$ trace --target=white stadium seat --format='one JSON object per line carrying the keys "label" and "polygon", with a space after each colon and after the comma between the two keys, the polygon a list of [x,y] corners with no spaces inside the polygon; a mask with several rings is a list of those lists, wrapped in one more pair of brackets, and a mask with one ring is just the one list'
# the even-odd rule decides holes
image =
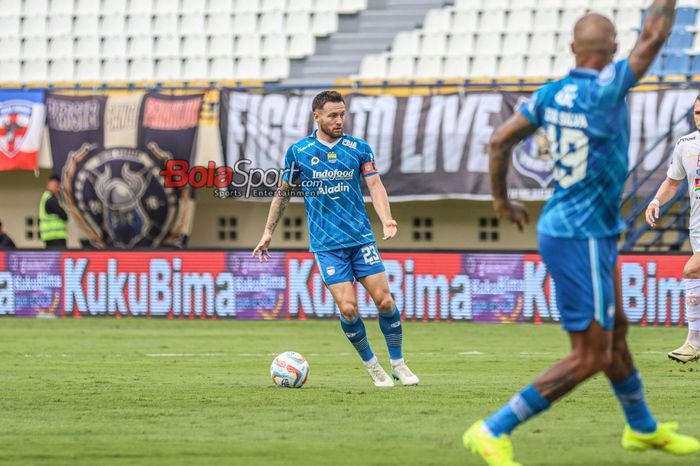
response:
{"label": "white stadium seat", "polygon": [[153,7],[153,11],[159,14],[179,14],[179,0],[155,0]]}
{"label": "white stadium seat", "polygon": [[128,44],[128,49],[127,53],[130,58],[149,58],[153,56],[153,37],[149,35],[143,35],[141,36],[135,36],[130,38]]}
{"label": "white stadium seat", "polygon": [[72,81],[75,76],[75,61],[71,58],[61,58],[50,61],[48,81],[52,82],[61,81]]}
{"label": "white stadium seat", "polygon": [[416,30],[412,31],[404,31],[398,32],[394,38],[391,50],[391,54],[395,56],[417,56],[419,52],[421,39],[420,33]]}
{"label": "white stadium seat", "polygon": [[556,9],[539,9],[534,12],[533,27],[533,32],[540,31],[558,31],[560,28],[560,12]]}
{"label": "white stadium seat", "polygon": [[181,45],[179,36],[169,35],[167,36],[162,36],[156,37],[155,41],[154,56],[161,58],[178,58],[181,56],[180,47]]}
{"label": "white stadium seat", "polygon": [[154,75],[154,64],[152,58],[136,58],[131,60],[129,64],[128,74],[128,78],[135,81],[148,80],[152,79]]}
{"label": "white stadium seat", "polygon": [[78,58],[100,58],[100,48],[101,44],[99,36],[84,36],[76,38],[75,49],[75,56]]}
{"label": "white stadium seat", "polygon": [[124,14],[127,10],[127,0],[109,0],[104,2],[101,11],[102,14],[106,14],[119,13]]}
{"label": "white stadium seat", "polygon": [[445,8],[435,8],[428,11],[423,24],[423,30],[426,32],[446,32],[450,31],[452,17],[451,19],[452,10]]}
{"label": "white stadium seat", "polygon": [[558,54],[554,59],[552,67],[552,76],[558,77],[566,75],[569,71],[575,64],[573,55]]}
{"label": "white stadium seat", "polygon": [[538,32],[533,34],[531,38],[530,46],[530,50],[534,53],[553,53],[556,49],[556,37],[555,33],[550,31],[551,32]]}
{"label": "white stadium seat", "polygon": [[503,48],[503,52],[508,55],[521,54],[526,54],[530,48],[529,39],[529,34],[526,32],[509,32],[504,36]]}
{"label": "white stadium seat", "polygon": [[183,40],[182,49],[182,53],[183,57],[187,58],[196,57],[205,57],[207,53],[207,37],[203,35],[188,35]]}
{"label": "white stadium seat", "polygon": [[287,51],[287,37],[283,34],[269,34],[262,37],[261,56],[265,57],[282,56],[286,59]]}
{"label": "white stadium seat", "polygon": [[460,10],[468,11],[475,10],[480,10],[485,0],[456,0],[455,5],[455,9]]}
{"label": "white stadium seat", "polygon": [[104,79],[101,69],[100,61],[95,58],[87,58],[83,59],[79,59],[76,64],[75,79],[78,81],[98,81]]}
{"label": "white stadium seat", "polygon": [[505,30],[509,32],[526,31],[531,31],[533,26],[533,10],[529,9],[516,9],[511,11],[508,15]]}
{"label": "white stadium seat", "polygon": [[19,37],[20,27],[21,21],[19,16],[6,16],[4,17],[0,16],[0,37]]}
{"label": "white stadium seat", "polygon": [[311,30],[314,35],[319,36],[325,36],[338,30],[338,17],[336,13],[327,11],[322,11],[318,12],[315,12],[312,19],[312,26]]}
{"label": "white stadium seat", "polygon": [[423,56],[418,59],[416,65],[414,77],[416,79],[420,79],[441,78],[443,74],[443,61],[442,57],[436,56]]}
{"label": "white stadium seat", "polygon": [[75,10],[75,0],[51,0],[49,4],[48,12],[49,16],[58,15],[73,15]]}
{"label": "white stadium seat", "polygon": [[563,9],[559,25],[559,31],[573,31],[574,24],[583,16],[587,13],[585,8],[568,9],[568,8],[564,10]]}
{"label": "white stadium seat", "polygon": [[[627,56],[632,49],[636,43],[638,38],[639,33],[634,30],[624,31],[618,32],[617,40],[618,42],[618,52],[623,56]],[[700,34],[696,34],[696,40],[700,38]]]}
{"label": "white stadium seat", "polygon": [[527,77],[538,77],[540,76],[547,77],[552,75],[552,55],[547,54],[528,55],[524,76]]}
{"label": "white stadium seat", "polygon": [[359,76],[362,79],[374,79],[386,77],[388,56],[387,54],[368,54],[363,57],[360,67]]}
{"label": "white stadium seat", "polygon": [[191,57],[185,59],[183,65],[182,78],[185,80],[194,80],[208,78],[208,60],[203,57]]}
{"label": "white stadium seat", "polygon": [[158,35],[173,35],[178,34],[178,17],[176,14],[168,13],[169,14],[159,15],[161,14],[155,16],[152,31],[153,34]]}
{"label": "white stadium seat", "polygon": [[571,53],[571,44],[573,40],[573,34],[570,30],[569,32],[562,31],[557,34],[557,38],[555,51],[559,54],[559,53],[566,54]]}
{"label": "white stadium seat", "polygon": [[22,52],[21,59],[45,59],[47,56],[47,39],[44,37],[31,37],[24,40],[22,48]]}
{"label": "white stadium seat", "polygon": [[388,67],[387,78],[392,79],[408,79],[412,77],[414,73],[415,59],[412,57],[391,57]]}
{"label": "white stadium seat", "polygon": [[476,45],[474,49],[474,55],[497,55],[501,53],[502,39],[502,34],[499,32],[485,32],[477,35],[476,41]]}
{"label": "white stadium seat", "polygon": [[12,82],[21,80],[21,64],[19,60],[14,60],[6,59],[4,56],[0,61],[0,69],[2,69],[2,73],[0,75],[0,81],[5,82]]}
{"label": "white stadium seat", "polygon": [[230,18],[223,18],[220,20],[210,17],[209,19],[208,32],[211,33],[217,32],[222,33],[226,32],[227,33],[233,32],[236,34],[249,34],[258,33],[258,15],[253,13],[237,13],[233,18],[233,24],[232,28]]}
{"label": "white stadium seat", "polygon": [[79,37],[82,36],[94,36],[99,35],[99,17],[93,13],[81,15],[76,16],[74,24],[74,34]]}
{"label": "white stadium seat", "polygon": [[287,10],[289,12],[300,12],[311,13],[313,10],[313,0],[293,0],[289,2]]}
{"label": "white stadium seat", "polygon": [[290,58],[297,59],[312,55],[315,51],[315,39],[311,34],[305,33],[291,35],[289,38],[288,47],[288,54]]}
{"label": "white stadium seat", "polygon": [[248,80],[253,79],[260,79],[262,71],[261,66],[261,60],[256,57],[244,57],[239,59],[236,64],[236,69],[234,74],[236,79]]}
{"label": "white stadium seat", "polygon": [[3,52],[1,58],[2,60],[13,59],[19,59],[21,56],[21,40],[16,36],[11,37],[0,37],[0,49]]}
{"label": "white stadium seat", "polygon": [[284,29],[287,34],[291,34],[308,33],[311,27],[311,13],[306,11],[298,11],[287,14],[285,21],[285,25]]}
{"label": "white stadium seat", "polygon": [[641,28],[642,10],[639,8],[633,7],[635,8],[630,8],[618,9],[616,17],[615,22],[616,30],[621,31]]}
{"label": "white stadium seat", "polygon": [[366,9],[368,5],[368,0],[341,0],[339,9],[339,13],[346,14],[353,14]]}
{"label": "white stadium seat", "polygon": [[105,60],[102,69],[102,79],[106,81],[119,81],[128,79],[128,63],[126,59],[122,57],[113,57]]}
{"label": "white stadium seat", "polygon": [[289,60],[285,57],[280,56],[276,57],[269,57],[265,59],[262,65],[261,78],[266,81],[277,81],[285,78],[289,76],[290,69]]}
{"label": "white stadium seat", "polygon": [[0,0],[0,16],[4,17],[13,16],[19,18],[22,12],[22,2],[15,0]]}
{"label": "white stadium seat", "polygon": [[72,60],[75,55],[74,52],[74,42],[72,36],[63,36],[59,37],[54,37],[49,40],[48,56],[53,59],[66,58],[71,58]]}
{"label": "white stadium seat", "polygon": [[210,68],[209,73],[209,77],[215,80],[230,79],[234,79],[234,72],[235,74],[234,66],[234,62],[233,58],[229,57],[220,57],[212,59]]}
{"label": "white stadium seat", "polygon": [[100,12],[100,4],[101,2],[93,0],[76,0],[75,7],[73,11],[74,14],[96,14]]}
{"label": "white stadium seat", "polygon": [[24,0],[23,16],[32,16],[43,15],[47,12],[48,8],[48,0]]}
{"label": "white stadium seat", "polygon": [[152,18],[150,14],[140,14],[136,15],[128,16],[126,30],[128,35],[140,35],[147,34],[152,32]]}
{"label": "white stadium seat", "polygon": [[21,33],[22,37],[45,37],[47,28],[47,18],[42,15],[37,15],[35,16],[25,16],[21,23]]}
{"label": "white stadium seat", "polygon": [[474,44],[474,34],[470,33],[459,33],[457,34],[451,34],[448,40],[446,55],[450,56],[465,56],[473,54]]}
{"label": "white stadium seat", "polygon": [[451,25],[451,32],[470,32],[472,33],[477,30],[478,24],[478,11],[474,10],[464,11],[466,10],[455,10],[452,16]]}
{"label": "white stadium seat", "polygon": [[458,78],[465,79],[469,74],[469,58],[462,56],[455,56],[453,57],[447,57],[444,62],[443,71],[443,77],[448,78]]}
{"label": "white stadium seat", "polygon": [[182,0],[180,11],[184,14],[195,13],[199,13],[203,14],[205,10],[204,9],[205,5],[210,2],[203,0]]}
{"label": "white stadium seat", "polygon": [[314,11],[321,12],[330,12],[336,15],[340,7],[340,0],[315,0],[314,7]]}
{"label": "white stadium seat", "polygon": [[[266,13],[264,12],[285,11],[287,8],[287,0],[262,0],[260,8],[260,12]],[[292,4],[294,1],[292,0]]]}
{"label": "white stadium seat", "polygon": [[130,15],[135,14],[152,14],[154,11],[154,6],[153,4],[154,0],[139,0],[137,1],[130,1],[128,5],[127,13]]}
{"label": "white stadium seat", "polygon": [[156,80],[160,81],[180,79],[182,74],[182,66],[180,58],[162,58],[157,60],[155,67],[155,76]]}
{"label": "white stadium seat", "polygon": [[125,36],[112,36],[105,38],[102,44],[102,48],[101,57],[110,59],[113,58],[125,57],[127,53],[127,45],[128,41]]}
{"label": "white stadium seat", "polygon": [[[233,0],[210,0],[206,2],[207,8],[206,12],[213,13],[230,13],[234,11]],[[196,2],[198,0],[189,0]]]}
{"label": "white stadium seat", "polygon": [[116,35],[123,35],[126,28],[126,20],[124,15],[118,14],[109,14],[111,15],[106,15],[101,18],[100,34],[105,36]]}
{"label": "white stadium seat", "polygon": [[493,31],[501,31],[505,30],[505,25],[506,17],[505,10],[497,9],[492,10],[488,10],[483,12],[480,20],[478,29],[482,32]]}
{"label": "white stadium seat", "polygon": [[478,78],[492,78],[496,75],[497,65],[497,59],[495,55],[491,54],[492,55],[487,55],[475,57],[472,62],[469,77]]}
{"label": "white stadium seat", "polygon": [[183,35],[197,35],[206,33],[205,24],[205,18],[204,13],[200,11],[201,12],[191,12],[182,16],[180,20],[179,33]]}
{"label": "white stadium seat", "polygon": [[209,44],[207,48],[207,56],[212,57],[232,57],[234,54],[234,37],[228,34],[213,35],[209,39]]}
{"label": "white stadium seat", "polygon": [[262,40],[261,36],[257,34],[245,34],[237,37],[235,49],[235,54],[231,54],[239,57],[259,57],[261,52]]}
{"label": "white stadium seat", "polygon": [[521,53],[516,55],[506,55],[502,56],[499,62],[496,77],[502,78],[509,77],[519,78],[523,75],[525,68],[525,62],[524,57]]}
{"label": "white stadium seat", "polygon": [[557,10],[563,8],[565,0],[537,0],[537,10],[549,10],[553,9]]}
{"label": "white stadium seat", "polygon": [[234,0],[234,6],[235,4],[234,10],[237,14],[240,13],[254,13],[256,14],[261,11],[260,0]]}
{"label": "white stadium seat", "polygon": [[267,34],[278,33],[284,30],[284,14],[280,11],[275,12],[271,12],[265,13],[261,15],[259,24],[258,28],[258,32],[262,34]]}
{"label": "white stadium seat", "polygon": [[420,55],[425,56],[445,56],[447,49],[447,37],[445,33],[431,33],[423,36],[421,42]]}
{"label": "white stadium seat", "polygon": [[[508,10],[511,6],[511,0],[484,0],[481,7],[483,11],[496,10]],[[514,0],[513,3],[517,3],[518,0]]]}
{"label": "white stadium seat", "polygon": [[21,80],[25,82],[39,82],[46,81],[48,77],[48,62],[44,59],[34,59],[32,60],[28,60],[23,62],[21,73]]}

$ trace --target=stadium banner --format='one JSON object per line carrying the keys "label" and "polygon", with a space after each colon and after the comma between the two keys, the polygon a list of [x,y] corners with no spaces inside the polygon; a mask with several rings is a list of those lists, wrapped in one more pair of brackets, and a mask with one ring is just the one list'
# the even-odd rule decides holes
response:
{"label": "stadium banner", "polygon": [[13,170],[36,170],[38,166],[38,156],[41,144],[46,113],[44,91],[26,90],[0,90],[0,171]]}
{"label": "stadium banner", "polygon": [[48,123],[54,174],[61,176],[64,200],[70,216],[77,220],[85,236],[95,248],[110,248],[129,249],[137,247],[184,246],[190,233],[194,206],[191,188],[166,186],[161,173],[169,159],[177,159],[189,161],[193,158],[203,94],[180,96],[161,95],[156,93],[108,96],[72,96],[52,93],[47,96]]}
{"label": "stadium banner", "polygon": [[[509,118],[519,106],[529,98],[530,93],[491,91],[425,96],[365,95],[351,92],[345,96],[348,113],[344,128],[347,133],[367,140],[374,150],[379,170],[391,200],[443,199],[447,198],[490,199],[487,144],[494,129]],[[314,94],[272,93],[264,94],[239,92],[223,89],[220,94],[220,132],[226,165],[233,167],[237,161],[245,159],[251,162],[250,166],[265,170],[282,166],[285,152],[290,145],[312,132],[315,127],[311,112],[311,103]],[[657,165],[679,137],[692,131],[691,109],[698,91],[689,88],[644,92],[633,92],[628,99],[631,120],[629,161],[632,168],[646,152],[650,153],[635,173],[641,177],[653,170],[654,176],[644,184],[640,194],[644,195],[653,190],[663,178],[666,167],[655,171]],[[508,182],[511,197],[527,200],[545,200],[551,196],[553,162],[546,134],[541,128],[515,148]]]}
{"label": "stadium banner", "polygon": [[[223,251],[76,251],[54,252],[0,252],[0,315],[23,317],[76,317],[99,316],[183,319],[257,319],[261,320],[335,318],[339,315],[331,295],[323,283],[312,253],[278,251],[270,261],[262,264],[250,257],[249,252]],[[391,291],[404,319],[409,321],[430,322],[465,321],[499,323],[530,323],[559,322],[560,318],[556,305],[555,286],[539,256],[527,253],[386,252],[383,258]],[[684,286],[681,273],[687,257],[680,255],[622,255],[620,259],[623,307],[631,323],[643,326],[683,326],[685,322]],[[358,307],[363,318],[377,317],[377,309],[363,286],[357,286]]]}

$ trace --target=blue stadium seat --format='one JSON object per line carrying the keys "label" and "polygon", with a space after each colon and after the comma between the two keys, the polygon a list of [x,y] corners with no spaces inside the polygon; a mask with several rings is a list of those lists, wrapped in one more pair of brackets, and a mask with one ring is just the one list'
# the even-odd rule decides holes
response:
{"label": "blue stadium seat", "polygon": [[650,67],[646,72],[646,76],[658,76],[662,74],[662,65],[663,59],[662,55],[659,54]]}
{"label": "blue stadium seat", "polygon": [[674,26],[684,25],[682,26],[695,26],[697,10],[691,7],[681,7],[676,9],[676,14]]}
{"label": "blue stadium seat", "polygon": [[669,51],[681,51],[685,49],[692,48],[694,33],[690,32],[683,28],[678,28],[674,27],[671,35],[665,44],[664,48]]}
{"label": "blue stadium seat", "polygon": [[696,74],[700,75],[700,55],[695,55],[692,59],[690,73],[692,74]]}
{"label": "blue stadium seat", "polygon": [[690,57],[686,54],[681,52],[679,53],[674,53],[664,56],[663,63],[662,75],[686,75],[689,73],[691,64]]}

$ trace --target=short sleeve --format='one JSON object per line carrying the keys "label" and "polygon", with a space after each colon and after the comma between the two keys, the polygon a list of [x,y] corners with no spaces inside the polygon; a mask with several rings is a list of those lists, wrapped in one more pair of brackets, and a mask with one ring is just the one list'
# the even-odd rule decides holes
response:
{"label": "short sleeve", "polygon": [[541,126],[542,122],[542,115],[541,111],[542,107],[542,101],[544,93],[544,88],[541,88],[534,93],[533,93],[529,99],[521,104],[517,110],[519,112],[532,124],[537,127]]}
{"label": "short sleeve", "polygon": [[291,185],[297,185],[299,181],[300,175],[300,168],[296,160],[296,154],[295,156],[294,146],[290,146],[285,154],[284,167],[282,178],[283,181]]}
{"label": "short sleeve", "polygon": [[600,87],[600,96],[602,102],[610,102],[616,105],[624,100],[630,88],[637,84],[637,78],[632,71],[626,58],[617,62],[611,63],[602,70],[598,76],[597,83]]}
{"label": "short sleeve", "polygon": [[683,180],[687,175],[683,163],[683,156],[682,143],[677,143],[671,158],[671,163],[668,169],[667,174],[668,177],[675,180]]}
{"label": "short sleeve", "polygon": [[375,161],[375,157],[372,149],[369,144],[363,143],[361,146],[360,160],[361,172],[363,177],[366,177],[378,174]]}

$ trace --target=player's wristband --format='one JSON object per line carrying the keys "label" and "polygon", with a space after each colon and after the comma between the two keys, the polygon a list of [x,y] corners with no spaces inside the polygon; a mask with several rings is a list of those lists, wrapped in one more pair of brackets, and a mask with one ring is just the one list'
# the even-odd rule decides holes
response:
{"label": "player's wristband", "polygon": [[655,206],[660,207],[660,201],[656,198],[652,200],[649,205],[657,205]]}

